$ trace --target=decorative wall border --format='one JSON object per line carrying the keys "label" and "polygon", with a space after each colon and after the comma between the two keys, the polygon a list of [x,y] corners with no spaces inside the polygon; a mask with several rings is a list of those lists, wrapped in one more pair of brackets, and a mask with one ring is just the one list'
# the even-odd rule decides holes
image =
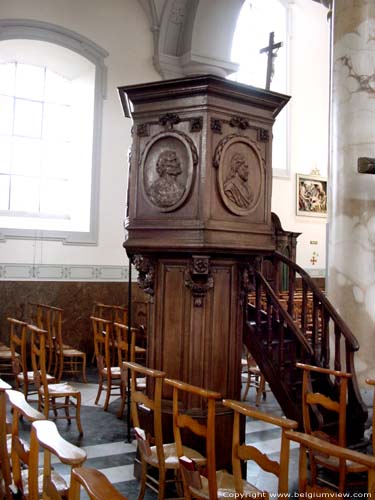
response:
{"label": "decorative wall border", "polygon": [[[49,264],[38,264],[26,263],[20,264],[2,263],[0,266],[0,281],[73,281],[122,282],[127,282],[129,270],[128,266],[92,265],[71,265]],[[326,278],[326,270],[323,268],[308,268],[306,270],[311,277]],[[136,272],[132,272],[132,281],[137,282],[138,277]]]}
{"label": "decorative wall border", "polygon": [[[85,281],[108,282],[127,282],[129,273],[128,266],[92,265],[71,265],[49,264],[33,264],[29,263],[19,264],[4,263],[0,265],[0,281]],[[134,276],[132,281],[136,281],[138,277]]]}

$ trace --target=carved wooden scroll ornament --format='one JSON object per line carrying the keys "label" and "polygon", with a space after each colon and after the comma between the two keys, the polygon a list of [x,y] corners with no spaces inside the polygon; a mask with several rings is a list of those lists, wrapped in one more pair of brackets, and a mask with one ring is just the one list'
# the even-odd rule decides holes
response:
{"label": "carved wooden scroll ornament", "polygon": [[192,261],[188,269],[185,273],[185,285],[189,287],[192,291],[193,298],[195,307],[203,307],[203,300],[208,290],[214,286],[214,281],[211,270],[210,259],[208,256],[192,256]]}

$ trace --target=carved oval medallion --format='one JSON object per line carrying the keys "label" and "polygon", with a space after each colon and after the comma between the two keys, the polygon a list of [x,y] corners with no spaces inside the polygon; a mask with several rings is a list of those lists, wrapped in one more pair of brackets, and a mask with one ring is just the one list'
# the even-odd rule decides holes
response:
{"label": "carved oval medallion", "polygon": [[257,145],[249,139],[236,134],[224,138],[218,145],[215,154],[214,165],[218,167],[218,184],[220,195],[225,206],[233,213],[241,216],[246,215],[255,209],[259,202],[262,191],[264,188],[264,163],[262,159]]}
{"label": "carved oval medallion", "polygon": [[193,177],[193,168],[197,161],[197,156],[194,144],[183,133],[175,131],[170,131],[156,135],[147,145],[143,153],[141,170],[142,168],[143,188],[145,196],[153,206],[157,207],[161,212],[166,212],[175,210],[183,204],[189,194],[191,188]]}

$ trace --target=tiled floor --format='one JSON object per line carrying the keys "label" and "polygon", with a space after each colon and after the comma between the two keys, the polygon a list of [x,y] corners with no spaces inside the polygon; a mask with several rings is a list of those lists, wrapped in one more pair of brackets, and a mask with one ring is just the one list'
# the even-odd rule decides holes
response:
{"label": "tiled floor", "polygon": [[[120,402],[114,398],[111,401],[108,412],[104,412],[102,407],[94,404],[97,389],[97,385],[93,383],[84,384],[74,383],[82,391],[82,421],[84,429],[84,436],[80,439],[74,421],[69,427],[64,420],[58,421],[58,427],[62,435],[71,442],[84,448],[87,453],[86,466],[96,468],[102,471],[119,490],[131,500],[138,498],[139,483],[133,477],[133,463],[136,451],[135,444],[126,442],[127,431],[126,426],[126,418],[120,420],[115,416]],[[246,441],[255,445],[260,444],[263,451],[275,460],[278,456],[278,451],[280,444],[280,432],[274,426],[257,421],[248,420],[246,424]],[[262,471],[252,464],[248,468],[248,480],[260,488],[272,492],[277,492],[277,481],[275,477]],[[297,490],[298,450],[293,442],[291,447],[289,488],[292,493]],[[260,409],[270,414],[282,415],[280,408],[271,393],[267,393],[267,399],[260,404]],[[153,500],[158,497],[147,488],[145,500]],[[56,463],[55,468],[64,474],[68,472],[65,466]],[[255,404],[255,393],[250,393],[248,397],[248,403]],[[102,395],[101,402],[102,404],[105,396]],[[88,498],[83,494],[81,498]]]}

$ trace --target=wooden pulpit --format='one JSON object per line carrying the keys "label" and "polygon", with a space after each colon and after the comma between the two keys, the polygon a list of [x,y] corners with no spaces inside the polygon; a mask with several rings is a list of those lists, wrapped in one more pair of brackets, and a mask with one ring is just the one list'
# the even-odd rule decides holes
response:
{"label": "wooden pulpit", "polygon": [[[168,377],[220,392],[224,398],[241,399],[241,352],[245,307],[253,270],[260,256],[275,249],[271,217],[272,161],[272,126],[276,116],[290,97],[237,83],[219,77],[207,75],[121,87],[119,91],[126,116],[133,118],[133,139],[130,157],[125,249],[137,270],[139,286],[150,296],[149,311],[147,363],[149,367],[165,371]],[[224,407],[219,407],[216,420],[218,466],[231,465],[231,416]]]}

